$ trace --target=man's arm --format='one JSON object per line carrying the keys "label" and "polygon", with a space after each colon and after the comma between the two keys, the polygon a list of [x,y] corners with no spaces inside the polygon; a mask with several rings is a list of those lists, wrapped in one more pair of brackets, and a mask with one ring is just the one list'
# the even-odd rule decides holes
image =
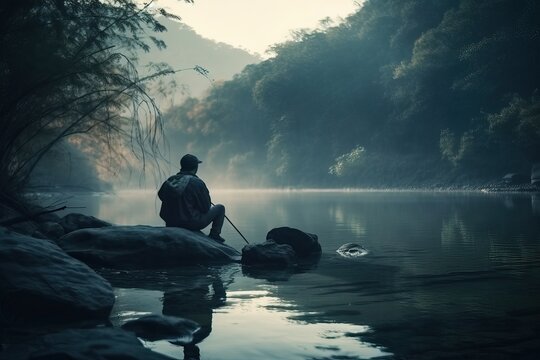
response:
{"label": "man's arm", "polygon": [[162,185],[158,192],[158,196],[161,201],[165,201],[170,200],[177,197],[176,191],[169,181],[167,179]]}
{"label": "man's arm", "polygon": [[197,204],[201,212],[204,213],[208,212],[211,206],[211,200],[210,196],[209,191],[205,184],[202,180],[198,179],[197,183],[196,181],[197,191]]}

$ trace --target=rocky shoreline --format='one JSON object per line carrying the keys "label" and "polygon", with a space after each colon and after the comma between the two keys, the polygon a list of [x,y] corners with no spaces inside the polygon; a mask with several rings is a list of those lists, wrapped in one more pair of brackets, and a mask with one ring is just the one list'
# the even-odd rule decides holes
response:
{"label": "rocky shoreline", "polygon": [[[177,228],[142,226],[117,226],[91,216],[71,213],[61,218],[52,212],[35,218],[0,227],[0,325],[6,330],[0,334],[0,359],[70,358],[77,359],[96,359],[127,356],[131,359],[167,359],[169,358],[145,348],[137,338],[151,336],[156,339],[174,339],[180,346],[189,347],[204,339],[197,324],[185,319],[157,314],[141,318],[139,322],[120,328],[111,328],[109,318],[115,299],[111,284],[94,270],[105,269],[136,269],[178,267],[196,264],[204,266],[219,263],[243,263],[246,267],[263,268],[292,268],[302,259],[321,252],[316,235],[289,228],[275,229],[263,244],[249,244],[241,253],[229,246],[212,240],[200,232]],[[21,217],[20,213],[2,206],[3,223],[8,224],[10,219]],[[14,341],[10,333],[22,335]],[[93,356],[84,355],[91,351]],[[274,251],[277,246],[281,251]]]}

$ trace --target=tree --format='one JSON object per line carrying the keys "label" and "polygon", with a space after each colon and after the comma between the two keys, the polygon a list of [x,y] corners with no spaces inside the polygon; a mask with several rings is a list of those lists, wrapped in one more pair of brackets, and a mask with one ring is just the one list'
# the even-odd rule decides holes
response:
{"label": "tree", "polygon": [[23,187],[36,164],[57,144],[66,139],[94,142],[94,149],[105,150],[113,157],[118,154],[117,144],[125,144],[144,162],[149,154],[158,155],[161,124],[159,108],[145,90],[146,84],[152,80],[174,72],[166,66],[156,67],[150,75],[140,76],[136,69],[135,50],[149,51],[151,44],[160,48],[166,45],[147,31],[160,32],[167,30],[154,17],[155,13],[175,17],[162,9],[151,10],[152,1],[141,7],[134,0],[4,0],[0,5],[0,159],[0,186],[3,196]]}

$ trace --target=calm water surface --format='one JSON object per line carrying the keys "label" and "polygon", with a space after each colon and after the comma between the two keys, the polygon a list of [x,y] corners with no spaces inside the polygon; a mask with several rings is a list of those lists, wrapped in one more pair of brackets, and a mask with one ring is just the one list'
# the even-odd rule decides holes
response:
{"label": "calm water surface", "polygon": [[[274,227],[287,226],[318,234],[323,250],[321,258],[294,271],[260,271],[244,268],[237,264],[215,267],[197,267],[144,271],[101,271],[115,287],[117,299],[111,318],[116,326],[143,314],[156,313],[190,318],[202,324],[209,335],[198,345],[201,359],[326,359],[365,359],[378,357],[395,359],[538,359],[540,348],[540,196],[527,194],[443,193],[424,192],[297,191],[219,191],[213,193],[213,201],[225,204],[230,218],[252,243],[263,242],[268,231]],[[163,225],[158,216],[159,202],[154,193],[139,191],[89,197],[74,197],[68,200],[69,206],[87,206],[81,211],[118,224]],[[179,359],[184,359],[184,348],[165,341],[145,343],[151,349]],[[340,245],[351,242],[360,244],[370,251],[367,255],[359,258],[344,258],[335,252]],[[240,250],[246,244],[227,223],[223,235],[230,245]]]}

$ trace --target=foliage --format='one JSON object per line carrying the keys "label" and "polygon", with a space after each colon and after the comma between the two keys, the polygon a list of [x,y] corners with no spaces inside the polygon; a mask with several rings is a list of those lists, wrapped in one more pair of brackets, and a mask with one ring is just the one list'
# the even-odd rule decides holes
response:
{"label": "foliage", "polygon": [[343,176],[353,168],[360,166],[363,162],[365,149],[359,145],[358,145],[348,153],[344,154],[340,156],[336,159],[335,164],[330,167],[329,172],[330,174],[335,175],[339,177]]}
{"label": "foliage", "polygon": [[494,144],[491,146],[501,147],[518,150],[526,155],[532,162],[536,162],[540,161],[540,97],[536,90],[530,99],[525,99],[517,95],[513,96],[507,105],[498,112],[486,116],[485,125],[487,128],[490,141]]}
{"label": "foliage", "polygon": [[[426,177],[451,182],[458,178],[475,178],[500,177],[506,172],[529,171],[531,162],[537,161],[540,153],[538,87],[540,55],[540,3],[532,0],[402,0],[367,0],[359,10],[337,25],[326,21],[323,29],[297,31],[293,40],[273,47],[274,56],[260,64],[248,67],[232,81],[216,85],[205,99],[188,101],[181,107],[166,115],[168,127],[174,127],[179,135],[175,148],[177,152],[194,151],[210,160],[211,168],[222,177],[228,177],[230,172],[246,174],[243,185],[250,179],[255,186],[263,173],[267,184],[281,186],[327,186],[356,184],[368,178],[379,185],[390,184],[396,176],[426,182]],[[229,160],[247,154],[235,169],[229,166]],[[377,181],[372,174],[379,174],[384,181]]]}
{"label": "foliage", "polygon": [[455,134],[447,129],[441,130],[440,143],[440,148],[441,154],[443,159],[447,159],[455,166],[456,166],[469,157],[474,155],[474,149],[471,148],[474,142],[474,135],[469,132],[465,132],[461,137],[458,142],[455,137]]}
{"label": "foliage", "polygon": [[109,153],[112,160],[122,156],[121,146],[127,146],[143,161],[148,158],[147,154],[157,154],[161,128],[160,113],[153,99],[145,92],[145,84],[152,79],[172,73],[169,68],[163,67],[149,75],[140,78],[135,66],[135,50],[149,51],[151,43],[159,48],[166,45],[155,37],[144,33],[148,30],[158,33],[166,30],[149,11],[151,2],[141,8],[133,0],[29,0],[25,1],[7,0],[0,4],[0,121],[0,185],[4,194],[22,187],[37,164],[55,145],[67,139],[77,142],[93,143],[94,154]]}

